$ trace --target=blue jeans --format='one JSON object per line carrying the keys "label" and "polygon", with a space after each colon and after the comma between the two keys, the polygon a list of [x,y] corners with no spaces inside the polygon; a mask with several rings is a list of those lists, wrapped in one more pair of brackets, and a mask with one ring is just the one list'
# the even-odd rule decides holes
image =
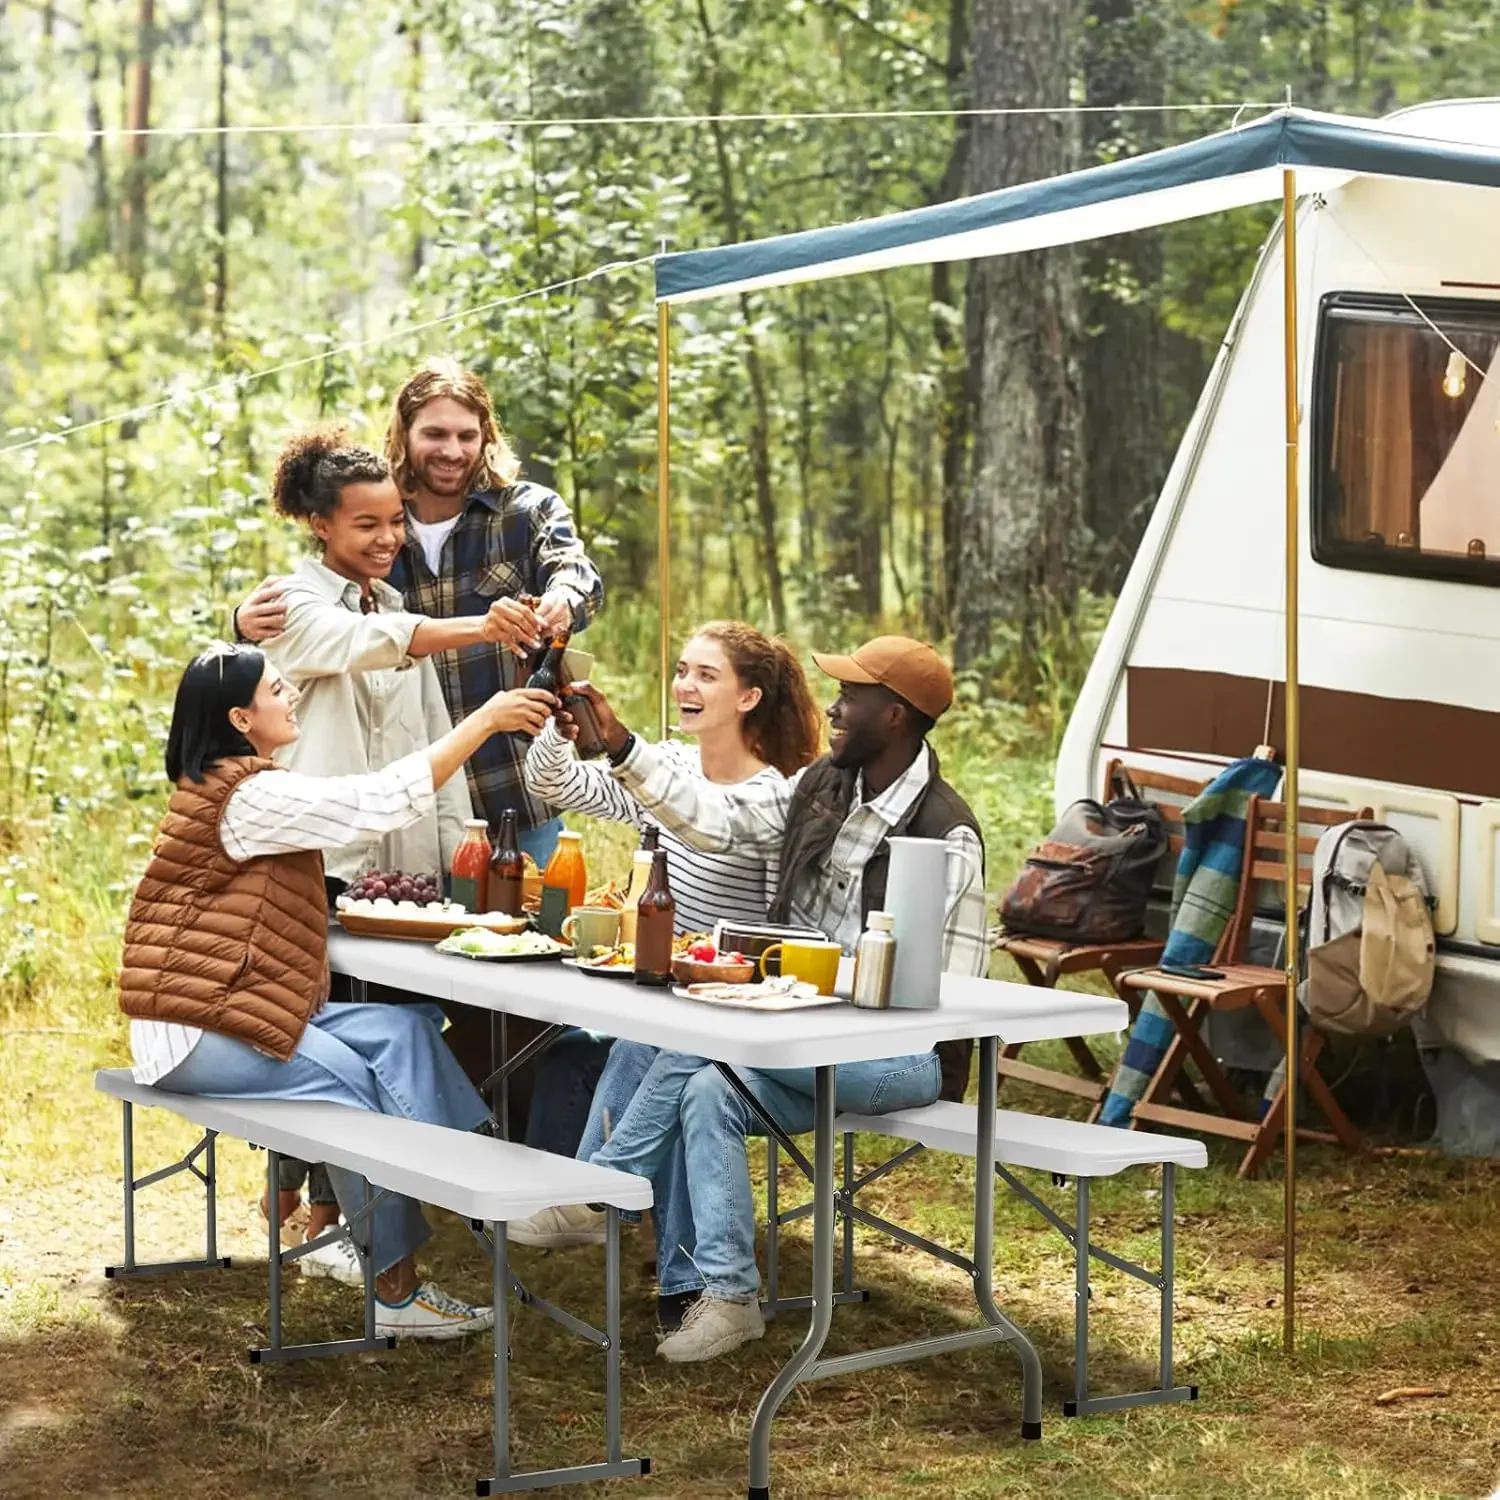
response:
{"label": "blue jeans", "polygon": [[611,1039],[572,1027],[549,1046],[535,1062],[525,1139],[528,1147],[570,1157],[576,1153],[591,1113],[591,1106],[610,1051]]}
{"label": "blue jeans", "polygon": [[[626,1114],[609,1141],[588,1157],[594,1163],[652,1178],[656,1212],[668,1221],[681,1212],[680,1195],[687,1193],[695,1235],[694,1260],[710,1296],[748,1302],[759,1295],[759,1277],[755,1257],[755,1213],[744,1141],[747,1134],[760,1134],[760,1124],[716,1068],[700,1057],[662,1052],[649,1067]],[[936,1052],[922,1054],[841,1066],[837,1073],[836,1106],[840,1111],[877,1114],[928,1104],[937,1099],[942,1081]],[[803,1133],[813,1127],[814,1069],[765,1071],[736,1069],[750,1091],[788,1133]],[[670,1170],[674,1152],[681,1153],[682,1173]]]}
{"label": "blue jeans", "polygon": [[[658,1294],[664,1297],[703,1290],[704,1281],[694,1263],[695,1235],[690,1202],[686,1189],[686,1167],[680,1135],[669,1151],[661,1168],[653,1176],[653,1216],[656,1234]],[[635,1096],[658,1054],[654,1047],[619,1039],[613,1044],[594,1093],[577,1158],[588,1162],[605,1144],[605,1118],[612,1133],[627,1120]]]}
{"label": "blue jeans", "polygon": [[544,869],[556,847],[560,834],[565,827],[561,816],[553,818],[533,828],[519,831],[517,841],[522,854],[529,854],[539,869]]}
{"label": "blue jeans", "polygon": [[[279,1061],[242,1042],[212,1032],[204,1033],[185,1060],[158,1082],[164,1090],[215,1097],[327,1101],[467,1131],[487,1120],[488,1110],[441,1037],[442,1015],[436,1006],[330,1003],[310,1019],[291,1059]],[[388,1192],[370,1214],[362,1241],[369,1244],[377,1274],[415,1252],[431,1233],[415,1201]],[[365,1179],[354,1173],[329,1165],[328,1174],[345,1217],[352,1219],[364,1202]]]}

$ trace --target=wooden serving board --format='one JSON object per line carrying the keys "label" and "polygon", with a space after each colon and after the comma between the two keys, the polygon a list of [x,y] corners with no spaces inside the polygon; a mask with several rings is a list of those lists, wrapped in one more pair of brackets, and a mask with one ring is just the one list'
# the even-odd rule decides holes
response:
{"label": "wooden serving board", "polygon": [[407,913],[389,916],[355,913],[339,910],[336,916],[344,929],[353,935],[358,935],[436,943],[455,932],[478,927],[501,933],[523,932],[529,925],[529,918],[508,916],[498,913],[466,914],[459,916],[444,915],[425,918]]}

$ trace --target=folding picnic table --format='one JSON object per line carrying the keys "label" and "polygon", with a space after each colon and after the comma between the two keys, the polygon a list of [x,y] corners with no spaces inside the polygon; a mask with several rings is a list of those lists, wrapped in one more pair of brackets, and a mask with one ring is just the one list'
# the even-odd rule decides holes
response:
{"label": "folding picnic table", "polygon": [[[1041,1363],[1029,1338],[996,1307],[992,1285],[996,1062],[999,1045],[1121,1031],[1129,1015],[1119,999],[953,975],[943,976],[938,1009],[872,1011],[837,1005],[767,1014],[706,1004],[549,964],[482,962],[438,953],[426,945],[330,933],[330,966],[357,981],[394,985],[414,993],[527,1017],[549,1028],[523,1051],[533,1056],[569,1026],[709,1058],[727,1069],[814,1068],[812,1316],[805,1340],[771,1382],[757,1406],[749,1436],[749,1500],[770,1496],[770,1422],[791,1388],[802,1381],[850,1373],[932,1355],[1005,1342],[1015,1345],[1022,1367],[1022,1436],[1041,1437]],[[980,1054],[972,1279],[982,1327],[824,1359],[820,1357],[834,1307],[835,1191],[835,1089],[838,1064],[918,1053],[942,1041],[976,1037]]]}

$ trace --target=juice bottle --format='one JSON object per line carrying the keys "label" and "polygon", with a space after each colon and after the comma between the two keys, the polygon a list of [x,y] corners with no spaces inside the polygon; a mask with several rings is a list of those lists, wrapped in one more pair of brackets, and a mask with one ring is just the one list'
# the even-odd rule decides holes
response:
{"label": "juice bottle", "polygon": [[562,922],[574,907],[584,904],[587,887],[587,876],[582,847],[582,835],[576,832],[565,831],[560,834],[557,847],[543,872],[539,924],[544,932],[555,938],[560,938]]}
{"label": "juice bottle", "polygon": [[487,891],[490,848],[485,819],[470,819],[465,821],[465,836],[453,854],[451,869],[451,897],[471,913],[487,911]]}
{"label": "juice bottle", "polygon": [[638,916],[638,903],[648,884],[652,867],[652,856],[658,846],[659,830],[655,825],[649,825],[643,830],[641,844],[633,856],[631,876],[622,905],[620,937],[622,943],[635,944]]}
{"label": "juice bottle", "polygon": [[506,809],[501,816],[499,832],[488,869],[486,909],[520,917],[523,909],[524,859],[518,844],[516,813]]}
{"label": "juice bottle", "polygon": [[653,853],[650,880],[638,903],[635,946],[634,981],[640,985],[664,987],[670,983],[676,907],[669,886],[666,851],[658,849]]}

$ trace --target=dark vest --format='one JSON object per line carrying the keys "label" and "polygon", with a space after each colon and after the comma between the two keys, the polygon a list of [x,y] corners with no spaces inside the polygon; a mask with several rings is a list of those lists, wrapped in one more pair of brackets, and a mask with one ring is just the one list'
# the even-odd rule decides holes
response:
{"label": "dark vest", "polygon": [[[782,845],[778,886],[768,914],[771,921],[783,925],[790,921],[792,891],[827,859],[839,830],[851,811],[857,771],[837,767],[826,755],[804,771],[791,798]],[[931,752],[931,775],[927,787],[889,835],[944,839],[954,828],[967,827],[979,838],[983,858],[983,836],[971,808],[941,776],[936,754]],[[942,1069],[942,1099],[961,1100],[968,1080],[972,1040],[945,1042],[937,1046]],[[889,847],[884,840],[864,868],[861,895],[861,916],[883,908],[889,868]]]}

